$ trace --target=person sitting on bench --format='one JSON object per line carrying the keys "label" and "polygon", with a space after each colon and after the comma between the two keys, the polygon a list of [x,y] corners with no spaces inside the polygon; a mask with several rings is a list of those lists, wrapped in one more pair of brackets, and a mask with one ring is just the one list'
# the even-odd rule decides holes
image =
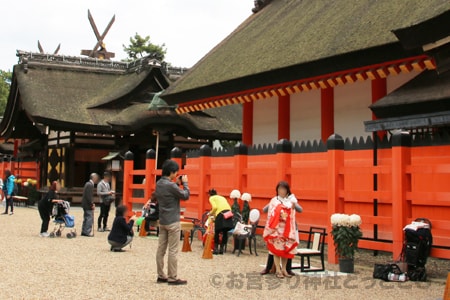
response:
{"label": "person sitting on bench", "polygon": [[159,220],[159,206],[157,200],[155,196],[155,193],[152,193],[151,197],[148,201],[144,206],[143,211],[144,211],[143,215],[145,218],[145,224],[144,228],[147,233],[150,232],[150,228],[151,222],[155,222],[155,221]]}

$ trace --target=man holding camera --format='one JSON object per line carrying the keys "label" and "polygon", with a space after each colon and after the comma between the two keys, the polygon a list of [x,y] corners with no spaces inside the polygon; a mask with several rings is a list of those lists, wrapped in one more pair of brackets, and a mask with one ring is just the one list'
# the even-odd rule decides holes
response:
{"label": "man holding camera", "polygon": [[[180,231],[180,200],[188,200],[190,194],[188,186],[188,179],[186,175],[181,176],[181,183],[184,189],[180,189],[174,181],[178,174],[179,166],[174,160],[166,160],[162,166],[162,177],[157,181],[155,192],[155,196],[158,201],[159,209],[159,242],[156,257],[157,271],[158,275],[157,279],[157,283],[167,283],[170,285],[182,285],[187,283],[187,280],[182,280],[177,277],[177,257],[179,245]],[[164,256],[168,248],[168,271],[167,276],[164,270]]]}
{"label": "man holding camera", "polygon": [[[114,199],[114,191],[111,191],[110,183],[111,179],[111,174],[106,171],[102,180],[98,183],[97,188],[97,193],[100,199],[100,214],[98,218],[98,232],[110,231],[111,230],[107,227],[107,223],[111,204]],[[103,222],[103,228],[101,227]]]}

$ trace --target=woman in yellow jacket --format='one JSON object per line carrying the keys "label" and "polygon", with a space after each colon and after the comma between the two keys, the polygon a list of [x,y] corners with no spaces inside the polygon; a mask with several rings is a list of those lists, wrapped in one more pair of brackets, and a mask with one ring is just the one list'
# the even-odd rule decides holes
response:
{"label": "woman in yellow jacket", "polygon": [[[231,208],[226,198],[217,194],[217,192],[213,189],[208,192],[210,196],[209,201],[212,207],[210,212],[210,216],[214,216],[214,227],[215,231],[214,240],[214,247],[213,254],[223,254],[224,247],[227,243],[228,237],[228,231],[233,229],[233,220],[232,215],[228,216],[231,212]],[[222,240],[219,247],[219,243],[220,233],[222,233]],[[227,214],[225,213],[230,212]]]}

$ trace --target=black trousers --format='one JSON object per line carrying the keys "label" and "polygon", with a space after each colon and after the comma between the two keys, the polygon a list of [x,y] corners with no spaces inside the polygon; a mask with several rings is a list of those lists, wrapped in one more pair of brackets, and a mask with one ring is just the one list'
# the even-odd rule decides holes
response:
{"label": "black trousers", "polygon": [[98,219],[98,228],[102,228],[102,223],[104,230],[107,226],[107,224],[110,208],[110,204],[101,203],[100,206],[100,213]]}
{"label": "black trousers", "polygon": [[[272,254],[269,254],[268,257],[266,265],[266,270],[270,270],[272,267],[274,263],[274,258]],[[286,265],[286,271],[291,271],[292,267],[292,259],[288,259]]]}
{"label": "black trousers", "polygon": [[151,222],[158,221],[153,219],[155,218],[151,218],[147,217],[145,219],[145,225],[144,227],[145,231],[148,231],[146,232],[150,231],[151,223]]}
{"label": "black trousers", "polygon": [[[215,229],[214,239],[214,243],[216,249],[219,245],[225,245],[226,245],[228,240],[228,231],[231,229],[224,228],[226,229],[216,230]],[[220,233],[222,233],[222,240],[221,244],[219,244],[220,237]]]}
{"label": "black trousers", "polygon": [[49,224],[50,218],[50,212],[48,208],[39,205],[38,208],[39,213],[42,220],[41,229],[40,233],[43,233],[48,231]]}
{"label": "black trousers", "polygon": [[11,195],[9,199],[5,197],[5,204],[6,206],[5,211],[6,215],[8,213],[8,209],[9,205],[11,208],[11,212],[13,212],[14,208],[14,200],[12,196]]}
{"label": "black trousers", "polygon": [[216,215],[215,222],[215,228],[214,243],[215,247],[219,246],[220,233],[222,233],[222,241],[221,245],[226,245],[228,240],[228,231],[230,231],[233,227],[233,222],[232,218],[226,219],[224,218],[223,213],[228,211],[230,210],[225,210]]}

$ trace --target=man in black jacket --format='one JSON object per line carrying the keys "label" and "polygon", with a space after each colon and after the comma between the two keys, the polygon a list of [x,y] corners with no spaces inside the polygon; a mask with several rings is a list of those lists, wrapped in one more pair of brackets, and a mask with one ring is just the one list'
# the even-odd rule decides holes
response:
{"label": "man in black jacket", "polygon": [[82,202],[83,212],[84,210],[82,229],[81,235],[83,236],[92,237],[93,235],[91,233],[93,222],[93,214],[95,206],[93,199],[94,185],[98,183],[99,179],[99,175],[93,172],[90,176],[90,180],[86,182],[83,191]]}

